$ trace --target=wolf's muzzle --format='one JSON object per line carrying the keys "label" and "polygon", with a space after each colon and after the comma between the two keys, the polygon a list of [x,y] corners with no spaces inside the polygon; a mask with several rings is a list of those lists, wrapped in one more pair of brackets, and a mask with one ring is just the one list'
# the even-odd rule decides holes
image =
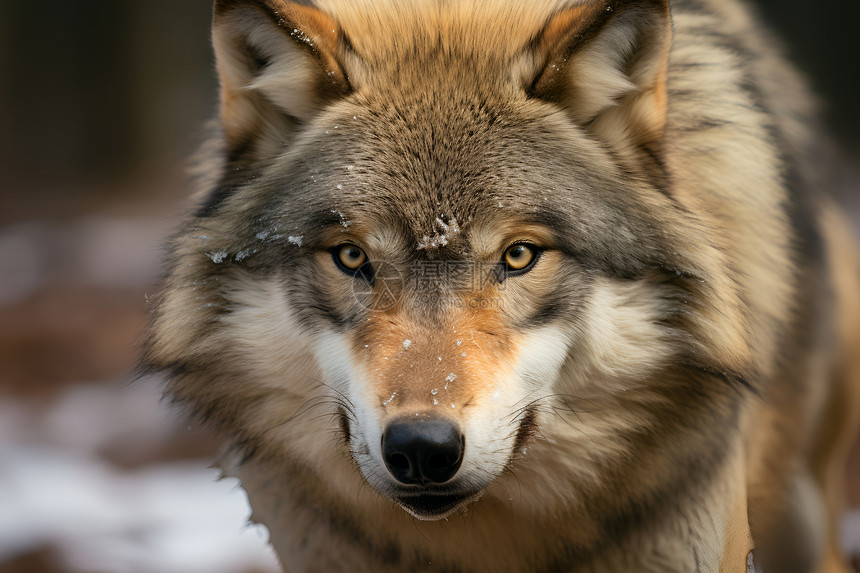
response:
{"label": "wolf's muzzle", "polygon": [[382,435],[382,451],[385,464],[392,476],[401,484],[422,486],[445,483],[456,474],[462,462],[465,438],[453,423],[445,419],[436,417],[400,418],[390,423]]}

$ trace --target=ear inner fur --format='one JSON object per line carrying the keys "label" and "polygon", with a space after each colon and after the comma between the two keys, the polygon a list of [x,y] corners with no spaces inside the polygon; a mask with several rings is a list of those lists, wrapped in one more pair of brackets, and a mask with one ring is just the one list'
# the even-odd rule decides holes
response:
{"label": "ear inner fur", "polygon": [[529,96],[555,103],[565,108],[579,124],[617,150],[633,148],[648,148],[653,155],[653,145],[661,139],[665,124],[666,92],[666,69],[671,38],[671,26],[668,2],[664,0],[623,0],[616,2],[593,2],[563,10],[552,17],[527,48],[536,67],[525,83]]}
{"label": "ear inner fur", "polygon": [[548,73],[550,68],[556,61],[564,63],[568,54],[572,54],[582,43],[595,35],[611,17],[612,12],[601,10],[597,4],[582,5],[567,9],[557,14],[550,19],[540,33],[528,47],[540,56],[540,68],[529,83],[527,91],[535,97],[552,100],[557,96],[556,92],[562,88],[561,75]]}
{"label": "ear inner fur", "polygon": [[217,0],[215,4],[213,35],[221,84],[221,118],[228,143],[232,150],[254,147],[259,155],[265,155],[266,142],[249,142],[252,133],[258,133],[257,139],[265,140],[268,127],[272,135],[291,131],[324,103],[347,95],[352,89],[341,61],[342,52],[348,49],[349,43],[334,20],[316,8],[275,0]]}

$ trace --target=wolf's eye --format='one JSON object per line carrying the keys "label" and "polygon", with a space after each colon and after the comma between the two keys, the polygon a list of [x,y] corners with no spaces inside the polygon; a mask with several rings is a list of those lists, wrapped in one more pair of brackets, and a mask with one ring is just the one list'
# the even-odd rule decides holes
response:
{"label": "wolf's eye", "polygon": [[508,271],[520,271],[525,272],[536,260],[539,252],[534,246],[524,243],[517,243],[507,248],[504,254],[503,259]]}
{"label": "wolf's eye", "polygon": [[362,249],[352,244],[341,244],[333,250],[333,255],[336,263],[344,270],[351,273],[359,270],[368,261],[368,257]]}

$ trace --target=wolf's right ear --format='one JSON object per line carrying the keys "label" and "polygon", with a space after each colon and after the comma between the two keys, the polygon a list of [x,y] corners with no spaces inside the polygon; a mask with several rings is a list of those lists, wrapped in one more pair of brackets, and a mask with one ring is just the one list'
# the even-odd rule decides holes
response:
{"label": "wolf's right ear", "polygon": [[666,77],[672,34],[669,0],[584,0],[555,14],[526,48],[521,69],[525,90],[532,97],[552,102],[564,108],[582,128],[615,150],[632,149],[648,149],[650,157],[657,153],[665,126],[667,103]]}
{"label": "wolf's right ear", "polygon": [[334,20],[317,9],[281,0],[216,0],[214,8],[213,42],[220,81],[220,116],[229,152],[234,158],[260,159],[278,154],[290,139],[297,126],[312,118],[325,104],[349,94],[351,87],[342,63],[344,52],[348,43]]}

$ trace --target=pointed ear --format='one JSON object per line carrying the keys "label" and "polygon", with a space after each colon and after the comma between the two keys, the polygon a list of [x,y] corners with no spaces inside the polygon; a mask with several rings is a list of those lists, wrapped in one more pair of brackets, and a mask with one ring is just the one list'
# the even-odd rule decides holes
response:
{"label": "pointed ear", "polygon": [[671,37],[671,25],[668,0],[588,0],[582,4],[562,11],[553,16],[526,50],[525,85],[530,96],[554,102],[567,109],[575,122],[615,149],[645,148],[652,152],[658,147],[665,127],[666,103],[666,73]]}
{"label": "pointed ear", "polygon": [[330,17],[313,8],[279,0],[216,0],[214,9],[213,42],[220,81],[220,116],[229,151],[233,157],[258,159],[279,153],[297,127],[311,118],[326,104],[349,93],[352,89],[341,62],[344,48],[348,43]]}

